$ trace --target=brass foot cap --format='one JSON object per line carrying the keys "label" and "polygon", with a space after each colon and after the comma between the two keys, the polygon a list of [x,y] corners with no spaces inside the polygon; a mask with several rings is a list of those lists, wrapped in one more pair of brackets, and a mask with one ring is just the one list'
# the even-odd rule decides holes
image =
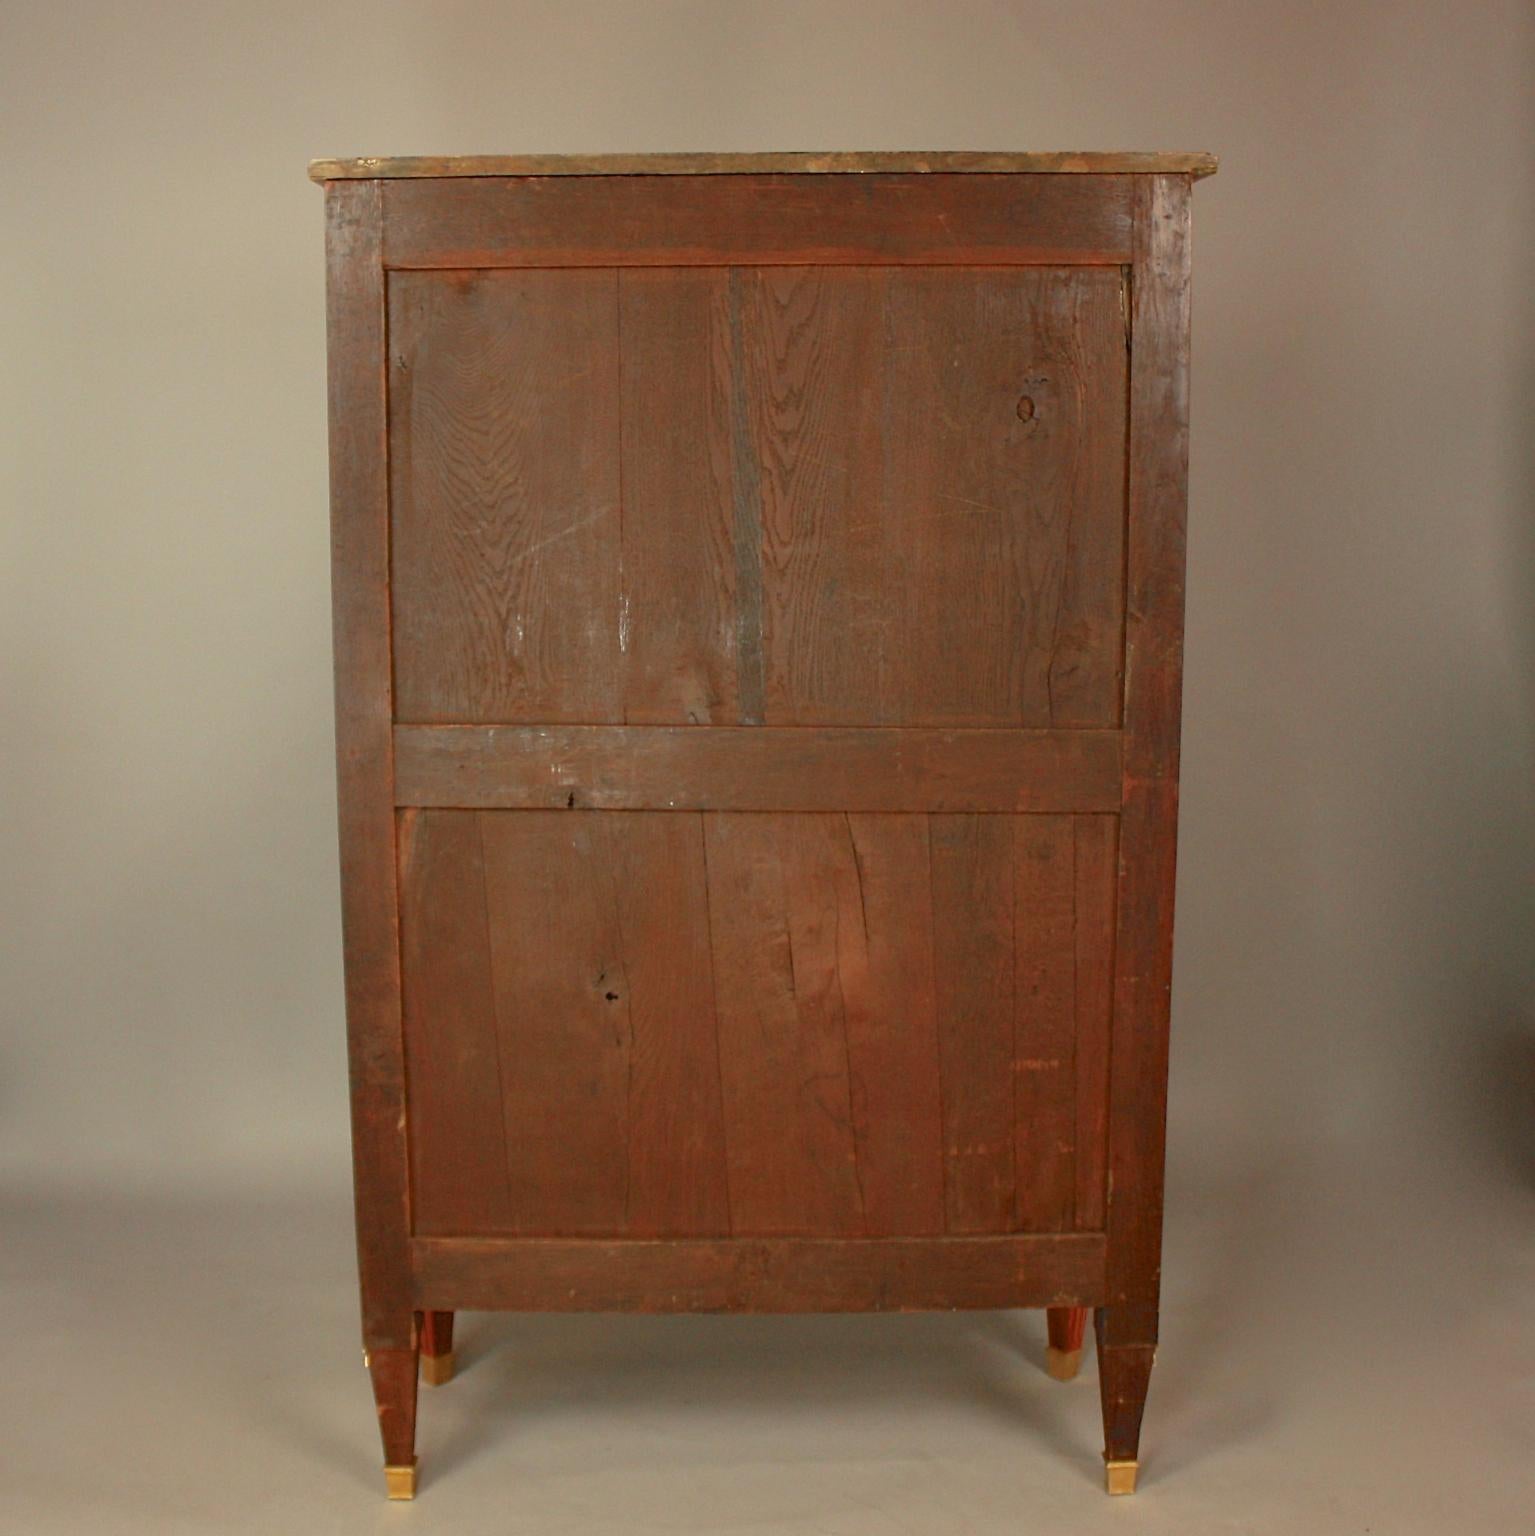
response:
{"label": "brass foot cap", "polygon": [[1070,1351],[1047,1346],[1046,1365],[1048,1374],[1055,1380],[1064,1382],[1073,1380],[1079,1372],[1083,1350],[1079,1347]]}
{"label": "brass foot cap", "polygon": [[1109,1495],[1128,1495],[1135,1493],[1138,1467],[1138,1460],[1105,1460],[1107,1491]]}
{"label": "brass foot cap", "polygon": [[415,1461],[409,1464],[396,1466],[386,1465],[384,1470],[385,1474],[387,1497],[391,1500],[411,1500],[415,1498],[417,1470]]}
{"label": "brass foot cap", "polygon": [[426,1383],[433,1386],[441,1386],[452,1379],[455,1369],[455,1356],[452,1350],[435,1355],[421,1354],[421,1376]]}

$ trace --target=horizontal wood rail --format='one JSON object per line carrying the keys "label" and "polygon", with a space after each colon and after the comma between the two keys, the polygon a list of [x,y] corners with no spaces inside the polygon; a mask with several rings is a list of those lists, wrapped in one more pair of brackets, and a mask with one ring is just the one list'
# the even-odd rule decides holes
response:
{"label": "horizontal wood rail", "polygon": [[1132,176],[888,175],[873,175],[840,184],[818,176],[752,175],[713,178],[667,176],[384,180],[384,265],[394,268],[456,268],[871,264],[968,265],[1116,265],[1130,260]]}
{"label": "horizontal wood rail", "polygon": [[1121,801],[1121,740],[1119,731],[905,728],[622,726],[399,726],[394,727],[395,795],[397,805],[495,809],[542,809],[908,812],[917,813],[1118,812]]}
{"label": "horizontal wood rail", "polygon": [[1106,1242],[1100,1233],[875,1239],[745,1238],[641,1240],[521,1238],[431,1238],[412,1241],[415,1305],[423,1309],[673,1312],[742,1311],[935,1310],[1095,1304],[1102,1300]]}

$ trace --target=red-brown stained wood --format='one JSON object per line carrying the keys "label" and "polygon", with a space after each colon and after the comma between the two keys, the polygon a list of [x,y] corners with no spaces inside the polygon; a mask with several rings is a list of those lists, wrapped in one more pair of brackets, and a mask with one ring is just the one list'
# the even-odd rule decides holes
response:
{"label": "red-brown stained wood", "polygon": [[486,892],[498,1019],[512,1230],[536,1234],[622,1233],[628,1196],[629,1087],[632,1032],[628,981],[613,884],[609,828],[603,818],[526,811],[515,815],[481,814]]}
{"label": "red-brown stained wood", "polygon": [[932,816],[930,821],[933,927],[943,1119],[946,1230],[951,1233],[1003,1232],[1012,1226],[1015,1190],[1013,1077],[1015,948],[1013,848],[1014,828],[1009,818],[988,816]]}
{"label": "red-brown stained wood", "polygon": [[423,1356],[436,1357],[453,1354],[454,1311],[428,1310],[421,1314],[420,1339],[420,1352]]}
{"label": "red-brown stained wood", "polygon": [[459,811],[401,812],[399,847],[402,963],[410,1141],[413,1227],[416,1233],[446,1235],[510,1229],[514,1222],[502,1101],[501,1054],[485,897],[486,883],[478,815]]}
{"label": "red-brown stained wood", "polygon": [[1075,1199],[1075,921],[1076,881],[1073,819],[1065,816],[1034,816],[1014,821],[1015,939],[1013,1074],[1015,1201],[1012,1225],[1016,1230],[1059,1231],[1071,1229]]}
{"label": "red-brown stained wood", "polygon": [[833,834],[843,818],[706,815],[706,848],[732,1230],[740,1234],[856,1234],[864,1230],[845,1027],[836,982],[837,867],[852,851]]}
{"label": "red-brown stained wood", "polygon": [[327,190],[337,733],[347,1005],[363,1323],[389,1462],[413,1454],[416,1327],[463,1307],[679,1310],[1093,1305],[1109,1455],[1134,1457],[1157,1329],[1176,824],[1187,448],[1188,190],[1204,159],[1048,157],[1028,166],[972,156],[932,159],[804,161],[476,162],[344,164]]}
{"label": "red-brown stained wood", "polygon": [[732,406],[734,365],[730,305],[734,276],[725,268],[626,270],[618,273],[622,435],[622,558],[619,635],[624,720],[633,724],[736,724],[740,711],[737,677],[736,528]]}
{"label": "red-brown stained wood", "polygon": [[410,814],[401,865],[416,1231],[428,1236],[494,1231],[726,1234],[729,1230],[701,824],[697,817],[632,815],[598,818],[426,811]]}
{"label": "red-brown stained wood", "polygon": [[[356,1212],[364,1340],[372,1350],[409,1349],[413,1340],[408,1242],[409,1229],[391,729],[389,550],[384,361],[384,276],[380,263],[380,196],[378,184],[365,182],[327,187],[327,294],[333,619],[341,890]],[[391,1410],[403,1422],[403,1402]]]}
{"label": "red-brown stained wood", "polygon": [[664,1241],[420,1239],[413,1244],[417,1305],[515,1310],[653,1312],[796,1312],[984,1308],[1081,1304],[1102,1291],[1104,1238],[1096,1234],[1042,1234],[962,1238],[813,1239],[787,1238]]}
{"label": "red-brown stained wood", "polygon": [[623,815],[599,819],[607,826],[609,870],[591,869],[588,878],[613,880],[618,933],[628,987],[626,1003],[631,1037],[629,1060],[627,1170],[624,1230],[638,1236],[730,1234],[731,1224],[715,1021],[715,1007],[702,820],[694,815]]}
{"label": "red-brown stained wood", "polygon": [[1117,270],[932,270],[891,273],[889,280],[883,523],[890,553],[885,666],[892,696],[886,710],[902,723],[936,725],[1117,725],[1121,595],[1119,580],[1102,579],[1121,565],[1124,351]]}
{"label": "red-brown stained wood", "polygon": [[588,271],[393,274],[390,279],[390,405],[396,715],[401,721],[615,721],[621,719],[618,657],[620,516],[616,273]]}
{"label": "red-brown stained wood", "polygon": [[400,719],[422,721],[981,725],[1117,725],[1121,607],[1124,356],[1119,270],[808,268],[641,271],[594,273],[395,274],[392,309]]}
{"label": "red-brown stained wood", "polygon": [[733,273],[732,314],[740,334],[744,424],[741,458],[755,458],[754,504],[744,509],[755,522],[760,564],[760,625],[763,679],[759,713],[744,709],[742,718],[776,725],[888,723],[888,695],[883,676],[893,593],[878,491],[882,475],[882,436],[889,428],[883,398],[886,273],[878,269],[815,268]]}
{"label": "red-brown stained wood", "polygon": [[1077,911],[1076,954],[1076,1146],[1077,1162],[1076,1225],[1078,1232],[1102,1232],[1108,1167],[1108,1079],[1109,1033],[1114,1015],[1114,899],[1119,881],[1119,822],[1113,816],[1076,816]]}
{"label": "red-brown stained wood", "polygon": [[399,727],[395,733],[397,798],[403,804],[514,809],[572,807],[609,810],[688,810],[906,812],[1117,811],[1123,786],[1118,732],[900,729],[523,726]]}
{"label": "red-brown stained wood", "polygon": [[865,176],[849,182],[784,174],[710,179],[682,177],[444,179],[384,181],[385,259],[390,268],[450,268],[888,264],[943,265],[1119,264],[1129,258],[1131,177],[1029,177],[978,174],[951,176]]}
{"label": "red-brown stained wood", "polygon": [[386,1466],[399,1467],[412,1465],[416,1458],[414,1453],[417,1406],[418,1351],[413,1339],[406,1347],[369,1346],[367,1358]]}
{"label": "red-brown stained wood", "polygon": [[1117,818],[1093,814],[1075,817],[1076,916],[1075,931],[1075,1132],[1076,1166],[1075,1225],[1078,1230],[1103,1230],[1105,1217],[1108,1117],[1108,1073],[1113,1001],[1113,954],[1117,876]]}
{"label": "red-brown stained wood", "polygon": [[[1136,183],[1136,266],[1133,274],[1128,540],[1125,807],[1121,818],[1114,1007],[1110,1076],[1109,1303],[1100,1332],[1100,1344],[1148,1347],[1156,1342],[1165,1141],[1165,1111],[1175,869],[1188,429],[1188,239],[1189,183],[1187,177],[1152,177]],[[1136,1368],[1127,1375],[1144,1395],[1144,1372]],[[1129,1411],[1121,1404],[1115,1415],[1128,1423]],[[1105,1376],[1106,1423],[1110,1387]]]}
{"label": "red-brown stained wood", "polygon": [[1067,1353],[1081,1350],[1083,1344],[1088,1309],[1076,1307],[1067,1308],[1053,1307],[1047,1311],[1048,1338],[1051,1349]]}
{"label": "red-brown stained wood", "polygon": [[837,976],[847,1042],[851,1102],[865,1231],[872,1236],[940,1234],[944,1231],[943,1137],[932,938],[933,927],[927,817],[872,814],[845,818],[845,835],[852,852],[852,865],[840,860],[836,934]]}

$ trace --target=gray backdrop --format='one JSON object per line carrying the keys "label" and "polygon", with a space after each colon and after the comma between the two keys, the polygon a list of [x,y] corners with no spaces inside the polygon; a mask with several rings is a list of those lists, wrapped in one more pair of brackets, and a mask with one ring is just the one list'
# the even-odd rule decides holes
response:
{"label": "gray backdrop", "polygon": [[[21,1454],[7,1530],[69,1529],[88,1506],[102,1528],[266,1529],[239,1477],[307,1489],[285,1528],[372,1529],[375,1447],[353,1333],[330,697],[321,196],[303,175],[310,155],[788,148],[1209,148],[1224,168],[1197,188],[1189,601],[1172,1092],[1168,1326],[1147,1419],[1145,1528],[1266,1529],[1442,1529],[1447,1510],[1527,1521],[1535,1363],[1535,1057],[1531,873],[1535,866],[1535,311],[1529,279],[1535,218],[1535,25],[1525,3],[879,3],[489,3],[61,4],[11,0],[0,41],[4,310],[0,350],[3,728],[0,1087],[0,1269],[13,1305],[0,1441]],[[442,1478],[419,1505],[489,1529],[724,1529],[721,1499],[754,1531],[1004,1529],[1037,1507],[1096,1522],[1092,1388],[1054,1397],[999,1370],[1009,1407],[978,1401],[965,1350],[1003,1346],[983,1321],[483,1323],[482,1371],[426,1405]],[[949,1413],[976,1414],[928,1521],[932,1465]],[[746,1450],[776,1406],[793,1477],[772,1480]],[[124,1469],[123,1420],[196,1425],[200,1454],[148,1430]],[[898,1429],[858,1442],[892,1392],[913,1425],[911,1486]],[[579,1499],[550,1467],[591,1468],[593,1444],[608,1448]],[[305,1413],[284,1408],[285,1372],[304,1370]],[[867,1402],[815,1374],[867,1379]],[[807,1398],[832,1404],[831,1420],[801,1422]],[[548,1425],[543,1380],[569,1412]]]}

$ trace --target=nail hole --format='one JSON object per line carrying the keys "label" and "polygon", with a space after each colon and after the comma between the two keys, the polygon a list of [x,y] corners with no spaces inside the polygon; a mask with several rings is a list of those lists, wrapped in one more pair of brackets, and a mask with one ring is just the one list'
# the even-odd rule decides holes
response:
{"label": "nail hole", "polygon": [[576,803],[576,796],[574,791],[570,791],[566,803],[566,808],[574,808]]}
{"label": "nail hole", "polygon": [[604,994],[606,1000],[610,1002],[617,1001],[619,996],[616,992],[609,991]]}

